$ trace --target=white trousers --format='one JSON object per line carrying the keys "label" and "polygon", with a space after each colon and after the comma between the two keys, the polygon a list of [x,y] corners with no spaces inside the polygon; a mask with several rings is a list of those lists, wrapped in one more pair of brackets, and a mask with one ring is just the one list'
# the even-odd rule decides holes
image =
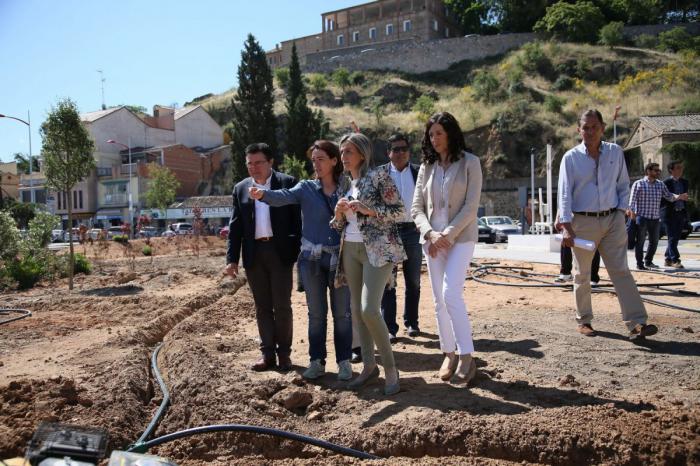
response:
{"label": "white trousers", "polygon": [[466,242],[462,243],[455,243],[449,250],[440,250],[435,259],[428,254],[428,243],[423,244],[434,300],[441,351],[448,353],[456,351],[460,355],[466,355],[474,352],[471,324],[467,312],[467,308],[463,295],[464,286],[467,272],[474,252],[475,242]]}

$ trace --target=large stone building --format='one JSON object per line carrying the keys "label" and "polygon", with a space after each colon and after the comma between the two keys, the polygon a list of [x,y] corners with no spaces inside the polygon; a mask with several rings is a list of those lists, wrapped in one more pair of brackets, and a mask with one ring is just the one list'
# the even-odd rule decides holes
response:
{"label": "large stone building", "polygon": [[321,33],[284,41],[273,50],[267,52],[268,63],[274,68],[288,66],[291,60],[292,44],[296,45],[301,64],[305,64],[307,55],[315,53],[354,48],[371,50],[372,47],[405,41],[425,41],[457,37],[461,35],[461,30],[457,22],[441,0],[380,0],[322,14],[322,29]]}

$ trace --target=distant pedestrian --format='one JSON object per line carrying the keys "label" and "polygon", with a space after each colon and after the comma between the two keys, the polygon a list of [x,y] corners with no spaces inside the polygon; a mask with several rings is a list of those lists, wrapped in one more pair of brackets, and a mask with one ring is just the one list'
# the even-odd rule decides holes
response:
{"label": "distant pedestrian", "polygon": [[574,248],[574,240],[577,236],[594,242],[606,266],[606,270],[615,287],[623,318],[632,339],[649,336],[658,332],[657,327],[647,323],[647,313],[627,263],[627,239],[624,217],[624,211],[629,203],[629,179],[622,149],[618,145],[602,141],[604,126],[603,118],[598,110],[587,110],[581,116],[578,123],[578,131],[583,141],[564,155],[560,167],[558,189],[558,201],[560,212],[560,222],[563,229],[563,245],[573,249],[576,268],[574,279],[574,291],[576,307],[576,318],[579,333],[588,336],[596,336],[591,324],[593,317],[590,278],[591,264],[594,252],[581,248]]}
{"label": "distant pedestrian", "polygon": [[[408,337],[416,337],[419,333],[418,311],[420,298],[420,280],[423,255],[420,240],[419,232],[410,214],[419,166],[410,162],[411,151],[409,141],[406,135],[398,133],[391,136],[388,140],[387,152],[390,162],[380,167],[386,170],[396,185],[400,195],[406,211],[406,216],[398,222],[399,232],[407,258],[402,264],[402,270],[405,286],[405,294],[403,316],[403,323]],[[397,295],[395,287],[388,287],[384,292],[382,300],[382,313],[388,328],[392,342],[396,340],[399,327],[396,321],[397,307]]]}
{"label": "distant pedestrian", "polygon": [[[678,250],[678,245],[682,229],[685,223],[687,223],[688,213],[686,209],[686,201],[680,199],[673,202],[669,202],[664,199],[661,205],[661,218],[665,225],[668,243],[665,253],[665,265],[677,268],[684,268],[681,262]],[[676,160],[669,163],[667,167],[671,176],[663,181],[669,192],[676,194],[687,194],[689,190],[689,183],[687,179],[682,178],[684,167],[682,162]]]}
{"label": "distant pedestrian", "polygon": [[[645,177],[633,183],[630,197],[629,212],[637,227],[637,240],[635,250],[635,256],[638,270],[655,269],[659,267],[652,262],[658,245],[660,226],[659,222],[661,201],[663,199],[669,202],[684,201],[688,199],[687,193],[681,194],[672,194],[663,182],[657,179],[661,172],[658,163],[648,163],[645,168]],[[645,256],[644,254],[644,243],[648,236],[648,244]]]}
{"label": "distant pedestrian", "polygon": [[476,365],[472,355],[474,348],[471,326],[463,293],[467,273],[478,237],[478,224],[477,211],[479,206],[482,183],[482,173],[479,158],[467,151],[463,134],[456,119],[450,113],[444,112],[432,115],[426,124],[422,143],[423,159],[418,176],[412,207],[412,216],[420,230],[421,241],[426,255],[437,320],[440,345],[444,358],[439,374],[441,379],[447,381],[453,377],[456,382],[467,384],[476,374]]}

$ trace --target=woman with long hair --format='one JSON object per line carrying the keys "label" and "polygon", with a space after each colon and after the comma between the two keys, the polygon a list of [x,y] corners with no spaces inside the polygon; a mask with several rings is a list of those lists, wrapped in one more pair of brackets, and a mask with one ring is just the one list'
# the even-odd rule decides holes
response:
{"label": "woman with long hair", "polygon": [[336,204],[341,196],[340,181],[343,171],[338,145],[330,141],[320,140],[314,143],[308,151],[315,173],[315,180],[302,180],[291,189],[268,190],[251,188],[250,196],[274,207],[290,204],[300,204],[302,212],[302,228],[301,253],[298,261],[299,269],[308,307],[308,331],[310,364],[303,374],[306,379],[316,379],[325,374],[328,301],[330,292],[330,306],[333,317],[334,341],[339,380],[346,381],[352,379],[351,354],[352,330],[348,287],[335,287],[334,284],[340,246],[340,234],[329,226],[334,215]]}
{"label": "woman with long hair", "polygon": [[407,259],[396,224],[406,215],[398,190],[386,170],[370,169],[372,154],[372,143],[367,137],[359,133],[350,133],[340,139],[342,163],[351,180],[344,190],[345,194],[337,203],[331,225],[341,233],[340,260],[336,280],[337,287],[347,282],[350,291],[353,323],[357,326],[361,343],[363,369],[359,376],[350,382],[349,388],[357,389],[379,376],[379,372],[374,354],[375,343],[379,351],[384,369],[386,396],[400,392],[399,377],[390,343],[388,330],[380,311],[381,301],[385,286],[391,279],[393,266]]}
{"label": "woman with long hair", "polygon": [[477,210],[479,205],[482,182],[482,174],[479,158],[467,151],[463,134],[456,119],[448,112],[435,113],[426,123],[422,146],[423,158],[416,184],[412,206],[412,216],[419,229],[427,262],[435,306],[441,350],[446,355],[438,374],[442,380],[447,381],[454,377],[454,381],[467,384],[474,376],[477,368],[471,354],[474,350],[471,326],[463,293],[466,276],[478,236]]}

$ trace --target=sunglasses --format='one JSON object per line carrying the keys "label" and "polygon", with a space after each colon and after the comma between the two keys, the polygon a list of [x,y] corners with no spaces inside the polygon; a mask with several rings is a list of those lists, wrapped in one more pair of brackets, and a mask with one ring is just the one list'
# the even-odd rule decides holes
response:
{"label": "sunglasses", "polygon": [[394,147],[391,147],[390,151],[393,152],[406,152],[410,149],[409,148],[408,146],[398,146]]}

